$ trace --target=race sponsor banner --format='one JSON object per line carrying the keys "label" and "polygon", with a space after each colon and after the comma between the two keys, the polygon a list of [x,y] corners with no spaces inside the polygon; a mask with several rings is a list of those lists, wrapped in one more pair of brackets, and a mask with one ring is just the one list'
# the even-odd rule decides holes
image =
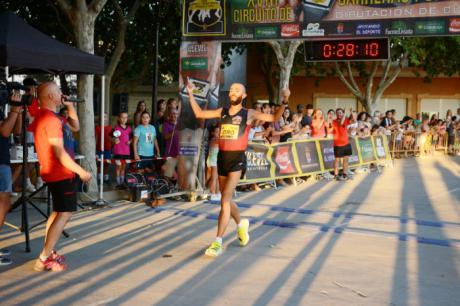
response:
{"label": "race sponsor banner", "polygon": [[297,141],[294,143],[297,154],[298,161],[300,168],[301,173],[312,173],[321,171],[321,166],[320,159],[316,145],[316,141]]}
{"label": "race sponsor banner", "polygon": [[367,137],[363,138],[357,138],[359,147],[359,154],[361,158],[361,163],[366,163],[373,162],[376,160],[375,156],[375,152],[371,137]]}
{"label": "race sponsor banner", "polygon": [[456,0],[299,0],[295,1],[273,0],[183,0],[183,16],[182,25],[184,38],[203,37],[210,37],[214,39],[240,41],[279,39],[313,39],[339,37],[372,37],[459,35],[460,30],[460,1]]}
{"label": "race sponsor banner", "polygon": [[352,147],[352,154],[349,158],[349,164],[350,166],[355,165],[360,163],[358,150],[357,147],[356,138],[349,137],[349,142]]}
{"label": "race sponsor banner", "polygon": [[333,169],[335,157],[334,152],[333,140],[322,140],[324,141],[320,141],[320,153],[322,158],[323,164],[323,169],[329,169],[327,170]]}
{"label": "race sponsor banner", "polygon": [[195,88],[193,94],[197,102],[202,109],[215,109],[220,105],[218,100],[221,57],[221,43],[216,41],[199,42],[191,41],[183,41],[181,45],[180,54],[180,68],[179,87],[181,103],[181,113],[178,121],[179,141],[178,173],[180,177],[185,178],[181,182],[181,190],[194,190],[196,185],[196,178],[201,176],[197,174],[199,157],[202,151],[200,150],[202,143],[205,125],[205,121],[196,119],[190,104],[186,86],[187,79],[193,83]]}
{"label": "race sponsor banner", "polygon": [[387,146],[385,146],[385,144],[386,138],[382,136],[375,136],[374,139],[375,149],[377,158],[380,159],[387,159],[388,155]]}
{"label": "race sponsor banner", "polygon": [[277,144],[273,147],[272,161],[273,160],[275,166],[273,175],[276,177],[285,177],[296,176],[301,172],[297,168],[294,160],[295,152],[293,148],[294,143],[293,145],[292,141],[287,143]]}
{"label": "race sponsor banner", "polygon": [[267,178],[271,177],[271,169],[272,167],[270,158],[272,147],[261,144],[252,143],[246,151],[247,165],[246,180],[254,180],[262,177]]}
{"label": "race sponsor banner", "polygon": [[[240,182],[259,182],[291,177],[304,176],[320,173],[333,170],[334,160],[335,160],[333,142],[331,139],[306,139],[304,140],[298,140],[272,145],[256,143],[250,143],[246,151],[247,165],[247,170],[244,178]],[[361,137],[350,138],[350,142],[353,152],[349,159],[349,163],[350,167],[356,167],[371,163],[381,163],[390,159],[388,144],[384,136]]]}

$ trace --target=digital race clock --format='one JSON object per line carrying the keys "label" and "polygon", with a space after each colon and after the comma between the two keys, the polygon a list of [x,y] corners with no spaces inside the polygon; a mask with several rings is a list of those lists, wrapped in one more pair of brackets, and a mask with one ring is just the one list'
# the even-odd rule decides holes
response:
{"label": "digital race clock", "polygon": [[389,60],[389,41],[386,37],[379,39],[358,39],[336,40],[304,41],[305,59],[307,62],[326,61],[340,61],[385,60]]}

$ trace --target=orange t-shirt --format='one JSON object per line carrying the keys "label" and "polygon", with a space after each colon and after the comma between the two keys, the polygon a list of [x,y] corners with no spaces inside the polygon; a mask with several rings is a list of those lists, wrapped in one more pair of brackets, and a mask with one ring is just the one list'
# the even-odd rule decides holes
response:
{"label": "orange t-shirt", "polygon": [[57,114],[47,109],[42,108],[38,117],[36,120],[34,135],[35,141],[35,145],[40,165],[40,172],[41,176],[45,182],[55,182],[67,179],[74,178],[75,174],[71,171],[63,166],[54,154],[52,147],[49,142],[49,139],[54,138],[60,138],[64,140],[63,129],[63,122],[59,119]]}
{"label": "orange t-shirt", "polygon": [[343,124],[340,124],[340,121],[337,119],[333,121],[334,146],[344,146],[348,144],[349,144],[347,127],[350,123],[349,118],[345,119]]}

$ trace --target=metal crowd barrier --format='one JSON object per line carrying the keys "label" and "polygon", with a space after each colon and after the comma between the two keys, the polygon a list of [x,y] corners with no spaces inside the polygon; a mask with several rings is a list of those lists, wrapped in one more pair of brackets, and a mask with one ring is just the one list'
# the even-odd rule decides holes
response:
{"label": "metal crowd barrier", "polygon": [[[422,132],[405,131],[403,132],[395,132],[387,136],[390,147],[390,151],[392,158],[398,158],[412,156],[422,156],[431,155],[437,151],[443,152],[447,154],[449,149],[448,142],[448,133],[438,133],[434,131]],[[456,134],[455,146],[458,152],[459,143],[459,138]]]}

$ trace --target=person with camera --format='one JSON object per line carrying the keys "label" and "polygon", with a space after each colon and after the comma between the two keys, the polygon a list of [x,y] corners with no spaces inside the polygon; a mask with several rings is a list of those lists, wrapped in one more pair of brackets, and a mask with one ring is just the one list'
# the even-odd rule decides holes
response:
{"label": "person with camera", "polygon": [[[26,138],[26,143],[28,147],[34,147],[33,129],[34,131],[34,120],[38,115],[40,107],[39,106],[39,102],[37,96],[37,90],[38,84],[34,79],[30,78],[25,78],[23,81],[23,85],[25,88],[25,92],[24,96],[29,98],[27,107]],[[39,164],[34,162],[29,162],[26,167],[26,179],[25,192],[34,192],[43,186],[43,181],[39,174]],[[13,186],[22,173],[22,164],[18,164],[14,167],[13,174]],[[35,169],[36,175],[36,185],[32,184],[31,175]]]}
{"label": "person with camera", "polygon": [[[6,216],[11,207],[12,178],[10,163],[10,144],[9,137],[12,133],[19,134],[21,130],[21,120],[22,106],[11,106],[11,110],[6,118],[2,109],[0,109],[0,228],[2,227]],[[10,251],[6,250],[0,250],[0,265],[7,265],[12,263],[11,259],[6,256],[10,256]],[[21,102],[21,95],[18,93],[13,93],[10,99],[13,102]]]}
{"label": "person with camera", "polygon": [[34,270],[39,271],[62,271],[67,268],[64,257],[58,254],[54,249],[67,223],[70,219],[77,206],[76,186],[77,182],[75,175],[76,173],[84,183],[91,179],[91,174],[79,166],[73,159],[74,151],[72,131],[57,113],[61,105],[67,106],[69,113],[68,123],[75,129],[79,130],[79,121],[74,107],[71,103],[66,101],[67,97],[63,95],[58,86],[53,82],[47,82],[38,87],[38,96],[41,103],[41,108],[36,120],[34,133],[36,148],[40,165],[40,173],[42,178],[47,184],[53,200],[53,211],[49,217],[46,227],[44,247],[35,263]]}

